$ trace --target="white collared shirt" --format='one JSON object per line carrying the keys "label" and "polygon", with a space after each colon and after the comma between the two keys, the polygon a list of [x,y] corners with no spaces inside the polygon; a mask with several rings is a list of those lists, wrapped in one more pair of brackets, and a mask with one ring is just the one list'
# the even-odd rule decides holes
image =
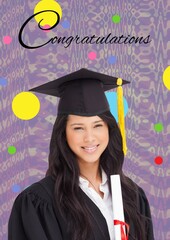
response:
{"label": "white collared shirt", "polygon": [[103,198],[91,187],[89,187],[89,181],[85,179],[80,176],[79,179],[79,185],[81,188],[86,194],[96,205],[99,209],[105,218],[107,224],[110,237],[110,240],[114,240],[114,230],[113,219],[112,200],[111,195],[109,191],[107,176],[103,169],[102,170],[102,182],[99,187],[100,191],[104,193],[104,197]]}

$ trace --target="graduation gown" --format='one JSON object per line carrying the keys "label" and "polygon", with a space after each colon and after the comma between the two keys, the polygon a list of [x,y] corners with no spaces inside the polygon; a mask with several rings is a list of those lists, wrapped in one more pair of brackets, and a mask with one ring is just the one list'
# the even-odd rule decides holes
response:
{"label": "graduation gown", "polygon": [[[53,194],[55,181],[49,176],[32,185],[19,194],[14,203],[9,220],[8,227],[8,240],[71,240],[69,235],[66,229],[66,223],[63,219],[58,211],[55,206]],[[110,240],[107,224],[105,219],[99,209],[87,195],[80,189],[82,191],[83,197],[91,211],[93,219],[92,231],[89,238],[86,240]],[[150,212],[149,205],[143,190],[139,187],[139,211],[150,218]],[[151,220],[150,223],[146,240],[154,240],[153,233],[152,224]],[[133,235],[133,228],[131,226],[130,235]],[[129,235],[129,240],[133,240],[132,239]]]}

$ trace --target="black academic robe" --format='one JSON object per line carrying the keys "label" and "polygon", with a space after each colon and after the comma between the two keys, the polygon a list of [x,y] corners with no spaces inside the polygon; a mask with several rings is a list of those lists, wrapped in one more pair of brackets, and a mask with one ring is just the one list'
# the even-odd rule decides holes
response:
{"label": "black academic robe", "polygon": [[[53,193],[54,189],[54,180],[49,176],[36,183],[35,183],[23,191],[16,199],[13,206],[8,225],[8,240],[72,240],[66,230],[66,223],[61,216],[57,210],[54,203]],[[86,203],[91,211],[93,219],[92,220],[93,224],[92,229],[90,236],[87,240],[110,240],[109,234],[105,218],[104,217],[98,208],[88,196],[80,189],[82,191],[83,197]],[[142,189],[139,188],[139,211],[150,218],[150,211],[147,199]],[[151,220],[148,231],[148,236],[146,240],[154,240]],[[133,235],[133,227],[131,227],[130,235]],[[132,239],[129,235],[129,240],[133,240]]]}

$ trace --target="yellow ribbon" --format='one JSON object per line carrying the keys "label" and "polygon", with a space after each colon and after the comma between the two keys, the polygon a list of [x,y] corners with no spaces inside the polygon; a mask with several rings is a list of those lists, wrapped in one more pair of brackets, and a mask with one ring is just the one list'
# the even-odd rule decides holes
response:
{"label": "yellow ribbon", "polygon": [[117,91],[117,100],[118,116],[118,122],[122,137],[123,145],[123,150],[125,156],[127,152],[126,137],[125,128],[124,111],[123,95],[122,80],[123,79],[119,78],[117,80],[117,86],[118,84]]}

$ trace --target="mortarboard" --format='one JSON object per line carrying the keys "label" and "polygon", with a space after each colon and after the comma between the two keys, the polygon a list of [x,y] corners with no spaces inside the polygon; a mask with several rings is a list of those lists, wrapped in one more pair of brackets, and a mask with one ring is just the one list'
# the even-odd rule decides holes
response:
{"label": "mortarboard", "polygon": [[59,78],[52,81],[31,89],[29,90],[49,95],[55,96],[60,98],[58,109],[58,114],[71,114],[83,116],[92,116],[100,114],[109,110],[109,105],[106,97],[104,92],[118,87],[118,113],[119,125],[124,143],[125,140],[124,149],[124,154],[126,151],[125,131],[124,124],[123,91],[121,86],[130,82],[115,77],[96,72],[83,68],[81,69]]}

